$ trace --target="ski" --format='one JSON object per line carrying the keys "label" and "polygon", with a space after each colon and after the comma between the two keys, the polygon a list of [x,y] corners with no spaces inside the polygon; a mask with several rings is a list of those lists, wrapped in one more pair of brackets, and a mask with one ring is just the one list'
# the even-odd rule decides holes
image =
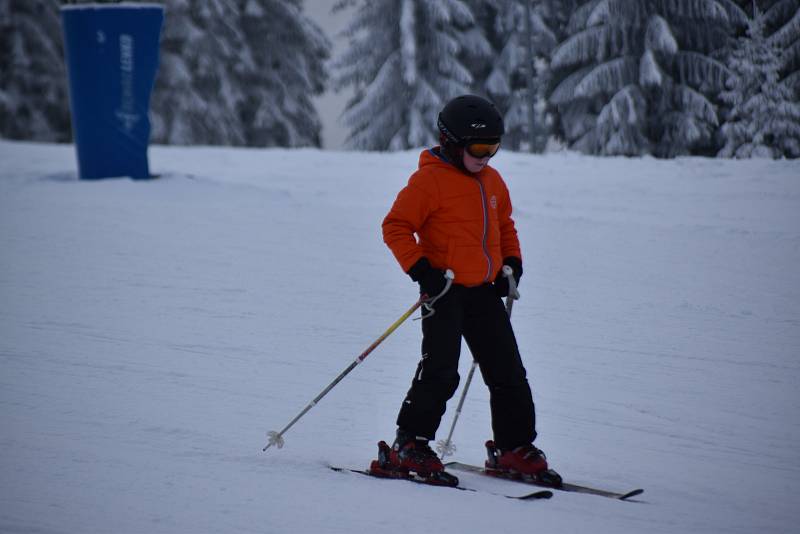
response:
{"label": "ski", "polygon": [[[545,486],[554,490],[595,495],[620,500],[627,500],[643,493],[644,489],[636,489],[623,493],[563,482],[558,486]],[[512,481],[543,487],[543,485],[533,480],[511,476],[501,472],[473,465],[456,462],[447,462],[445,467],[455,470],[474,473],[477,473],[496,478],[501,478]]]}
{"label": "ski", "polygon": [[427,479],[411,473],[401,476],[384,476],[375,474],[365,469],[346,468],[330,465],[328,467],[335,472],[344,473],[354,473],[377,478],[403,480],[420,484],[449,488],[468,492],[481,493],[485,493],[510,499],[521,500],[531,500],[550,499],[553,495],[552,491],[546,490],[541,490],[521,495],[511,495],[482,490],[456,485],[452,485],[438,484]]}

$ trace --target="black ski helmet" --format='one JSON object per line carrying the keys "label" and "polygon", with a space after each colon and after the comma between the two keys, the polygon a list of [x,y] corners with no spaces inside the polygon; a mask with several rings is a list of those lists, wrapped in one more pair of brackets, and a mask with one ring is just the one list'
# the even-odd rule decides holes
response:
{"label": "black ski helmet", "polygon": [[447,141],[458,146],[463,146],[472,141],[483,140],[499,140],[504,133],[504,125],[502,117],[493,103],[481,97],[474,95],[463,95],[450,100],[439,114],[437,124],[442,135]]}

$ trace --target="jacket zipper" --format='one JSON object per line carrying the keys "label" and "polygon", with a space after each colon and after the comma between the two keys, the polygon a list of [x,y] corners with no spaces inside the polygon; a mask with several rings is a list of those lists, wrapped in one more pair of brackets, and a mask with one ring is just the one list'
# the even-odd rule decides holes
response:
{"label": "jacket zipper", "polygon": [[487,273],[484,279],[484,282],[489,282],[492,274],[492,260],[487,248],[488,232],[488,212],[487,201],[484,187],[480,179],[476,177],[475,179],[478,183],[482,199],[483,217],[483,230],[482,247],[488,266]]}

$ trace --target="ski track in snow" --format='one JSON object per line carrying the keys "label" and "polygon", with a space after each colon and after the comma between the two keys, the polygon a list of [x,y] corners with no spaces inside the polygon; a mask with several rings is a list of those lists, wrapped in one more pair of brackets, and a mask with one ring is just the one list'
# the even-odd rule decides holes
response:
{"label": "ski track in snow", "polygon": [[[380,439],[392,439],[395,416],[419,356],[419,322],[406,322],[286,435],[286,447],[262,452],[267,430],[279,430],[415,301],[415,289],[381,241],[380,221],[417,163],[417,151],[390,154],[193,147],[151,147],[151,168],[163,177],[147,182],[125,180],[77,181],[73,147],[0,141],[0,532],[74,533],[79,532],[310,532],[514,532],[535,527],[539,532],[788,532],[797,528],[800,485],[800,361],[800,164],[793,161],[593,158],[570,154],[534,156],[501,152],[494,160],[510,186],[526,267],[513,319],[537,405],[539,440],[552,465],[571,481],[622,490],[645,487],[640,504],[558,493],[547,502],[519,502],[492,496],[333,473],[324,466],[366,467]],[[482,463],[484,441],[490,437],[487,392],[476,376],[454,437],[458,449],[453,460]],[[514,484],[487,480],[484,488],[526,493]],[[439,434],[447,434],[455,404],[454,398]],[[462,377],[469,367],[469,353],[464,346]]]}

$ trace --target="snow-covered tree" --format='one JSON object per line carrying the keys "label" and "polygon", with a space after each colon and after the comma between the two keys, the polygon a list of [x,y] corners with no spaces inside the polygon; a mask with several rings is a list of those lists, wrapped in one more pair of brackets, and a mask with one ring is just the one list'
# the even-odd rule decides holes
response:
{"label": "snow-covered tree", "polygon": [[161,67],[152,102],[153,138],[156,142],[175,144],[251,145],[256,146],[320,146],[321,123],[310,98],[323,91],[327,76],[324,64],[330,45],[319,28],[302,13],[300,0],[207,0],[200,2],[189,0],[168,0],[162,43]]}
{"label": "snow-covered tree", "polygon": [[[800,157],[800,105],[797,92],[790,82],[780,80],[780,72],[786,65],[783,55],[785,49],[782,45],[792,31],[791,22],[768,39],[765,35],[766,16],[755,7],[753,17],[749,22],[747,35],[737,40],[728,57],[728,64],[733,74],[729,81],[729,89],[722,93],[721,97],[730,107],[726,121],[720,130],[726,144],[718,154],[724,157]],[[800,20],[800,13],[791,20]]]}
{"label": "snow-covered tree", "polygon": [[245,0],[242,15],[242,28],[254,69],[244,69],[239,78],[244,96],[244,102],[240,112],[249,144],[264,146],[320,146],[321,122],[312,101],[312,96],[322,94],[328,77],[325,65],[332,44],[319,28],[301,12],[301,0]]}
{"label": "snow-covered tree", "polygon": [[551,94],[551,100],[560,107],[563,131],[568,142],[574,147],[591,153],[629,155],[653,154],[666,157],[688,153],[711,142],[719,120],[712,97],[723,89],[728,72],[724,64],[712,57],[713,52],[723,46],[733,25],[745,16],[740,8],[730,0],[588,0],[576,10],[570,21],[570,36],[553,52],[552,65],[566,75]]}
{"label": "snow-covered tree", "polygon": [[[323,91],[327,78],[325,64],[330,44],[320,29],[303,14],[300,0],[165,0],[166,13],[162,33],[160,66],[151,102],[152,140],[157,143],[274,146],[319,146],[321,124],[310,97]],[[0,135],[13,138],[58,141],[71,139],[67,83],[59,8],[62,3],[95,3],[88,0],[0,0]],[[96,0],[102,3],[114,3],[108,0]]]}
{"label": "snow-covered tree", "polygon": [[63,57],[63,42],[58,2],[51,0],[0,0],[0,136],[8,138],[63,142],[71,139],[67,80]]}
{"label": "snow-covered tree", "polygon": [[481,33],[467,31],[474,26],[474,17],[466,3],[460,0],[343,0],[338,6],[356,6],[354,17],[345,33],[350,39],[349,48],[337,62],[339,88],[350,86],[354,87],[354,96],[348,103],[341,119],[351,128],[346,144],[353,148],[371,150],[398,150],[430,144],[437,140],[436,117],[439,110],[452,97],[469,92],[473,79],[468,69],[458,57],[464,49],[478,50],[487,46]]}
{"label": "snow-covered tree", "polygon": [[[504,146],[518,150],[523,144],[531,142],[530,124],[533,120],[535,150],[542,150],[549,132],[546,110],[546,90],[549,80],[548,60],[550,51],[557,45],[556,35],[548,26],[546,19],[554,2],[550,0],[538,0],[530,3],[525,0],[469,0],[469,4],[476,18],[476,27],[473,31],[481,31],[491,48],[487,51],[485,47],[468,49],[463,52],[464,61],[473,75],[475,92],[488,95],[504,116],[506,131]],[[529,100],[533,105],[534,117],[530,116]],[[534,88],[529,97],[529,83]]]}
{"label": "snow-covered tree", "polygon": [[768,36],[770,42],[781,50],[781,76],[786,84],[794,89],[797,95],[800,95],[800,0],[773,0],[762,10],[763,14],[765,36]]}
{"label": "snow-covered tree", "polygon": [[237,73],[254,69],[254,63],[239,23],[240,11],[237,3],[224,0],[210,0],[199,3],[191,0],[167,0],[162,34],[159,72],[151,101],[152,139],[155,143],[175,144],[242,145],[247,143],[244,126],[238,113],[244,101],[243,90],[237,82]]}

